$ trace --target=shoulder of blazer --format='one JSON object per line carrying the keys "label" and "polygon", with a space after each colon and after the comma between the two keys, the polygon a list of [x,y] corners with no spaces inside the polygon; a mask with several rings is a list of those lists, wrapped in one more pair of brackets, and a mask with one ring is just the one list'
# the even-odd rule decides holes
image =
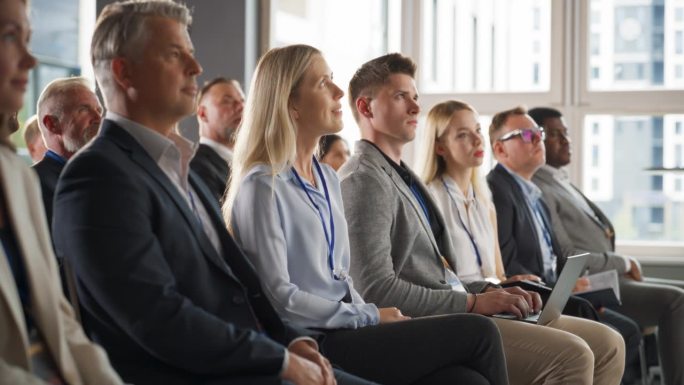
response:
{"label": "shoulder of blazer", "polygon": [[543,167],[538,170],[535,173],[533,177],[533,182],[538,185],[543,184],[545,184],[551,186],[555,184],[557,184],[556,181],[550,171],[549,171]]}
{"label": "shoulder of blazer", "polygon": [[[507,190],[508,194],[521,195],[523,194],[520,188],[512,175],[498,163],[493,170],[488,174],[487,179],[490,185],[498,186],[502,186],[504,185],[509,187]],[[492,190],[496,189],[492,187]]]}

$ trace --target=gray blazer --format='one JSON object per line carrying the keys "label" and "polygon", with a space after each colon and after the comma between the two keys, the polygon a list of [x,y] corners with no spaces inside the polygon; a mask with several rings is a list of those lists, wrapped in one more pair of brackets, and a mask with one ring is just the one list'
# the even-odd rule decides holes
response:
{"label": "gray blazer", "polygon": [[[625,272],[626,266],[623,258],[614,252],[614,233],[612,225],[608,219],[595,204],[578,191],[586,201],[594,212],[597,217],[591,216],[575,203],[575,198],[553,176],[547,168],[541,167],[533,177],[533,182],[542,190],[543,198],[547,205],[552,219],[552,225],[555,236],[564,249],[568,248],[580,252],[590,252],[586,267],[593,273],[607,270],[616,269],[620,275]],[[610,230],[610,234],[603,229],[605,225]]]}
{"label": "gray blazer", "polygon": [[[450,265],[456,267],[456,259],[449,236],[436,240],[418,202],[405,182],[377,148],[367,142],[361,141],[356,144],[355,154],[339,171],[342,193],[348,225],[351,250],[351,262],[350,273],[357,289],[367,302],[375,303],[379,307],[395,306],[408,316],[419,316],[466,312],[466,293],[453,291],[446,281],[445,268],[440,257],[440,250]],[[445,228],[444,220],[425,186],[419,182],[420,190],[427,201],[435,207],[439,220]],[[488,286],[488,282],[473,282],[466,285],[469,292],[481,292]],[[419,181],[418,177],[413,174],[414,180]]]}

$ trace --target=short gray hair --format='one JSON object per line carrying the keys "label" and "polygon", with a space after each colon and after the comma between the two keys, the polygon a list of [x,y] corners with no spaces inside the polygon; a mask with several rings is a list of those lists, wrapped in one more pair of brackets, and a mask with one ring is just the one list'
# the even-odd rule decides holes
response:
{"label": "short gray hair", "polygon": [[57,98],[67,92],[80,87],[85,88],[92,91],[92,86],[89,80],[83,77],[70,77],[66,78],[58,78],[53,80],[44,88],[39,97],[37,102],[36,113],[38,117],[38,124],[41,132],[45,132],[46,128],[43,123],[43,119],[46,114],[61,115],[64,107],[64,98]]}
{"label": "short gray hair", "polygon": [[180,4],[170,0],[128,0],[107,5],[99,15],[91,43],[91,60],[98,83],[103,90],[111,89],[113,85],[111,73],[111,61],[118,57],[130,57],[141,42],[141,38],[147,36],[145,32],[147,28],[146,20],[151,17],[161,17],[174,20],[185,26],[190,26],[192,22],[190,10],[184,4]]}

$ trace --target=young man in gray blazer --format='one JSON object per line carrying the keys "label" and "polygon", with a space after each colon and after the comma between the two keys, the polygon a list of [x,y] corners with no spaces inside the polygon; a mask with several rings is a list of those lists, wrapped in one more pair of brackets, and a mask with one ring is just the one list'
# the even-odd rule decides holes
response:
{"label": "young man in gray blazer", "polygon": [[571,184],[562,167],[567,166],[571,160],[571,149],[568,129],[559,111],[549,108],[534,108],[529,111],[529,115],[546,131],[545,147],[546,151],[546,164],[536,172],[532,180],[541,190],[552,220],[553,232],[560,242],[569,244],[577,251],[587,251],[591,253],[587,266],[591,273],[616,269],[621,276],[620,283],[622,306],[615,309],[637,321],[641,327],[658,326],[658,338],[661,363],[666,384],[684,385],[684,368],[681,364],[681,358],[684,354],[684,290],[677,287],[644,282],[640,266],[634,258],[615,253],[615,232],[612,224],[605,214],[575,186]]}
{"label": "young man in gray blazer", "polygon": [[[444,220],[422,182],[401,160],[402,148],[414,139],[420,109],[414,77],[416,67],[412,60],[399,54],[388,54],[365,63],[352,78],[349,88],[350,101],[355,118],[361,129],[362,140],[356,144],[355,154],[340,170],[341,183],[351,247],[351,274],[357,288],[366,300],[382,306],[395,306],[411,317],[466,312],[489,315],[509,311],[519,317],[540,309],[541,301],[537,294],[526,292],[518,288],[501,289],[486,282],[478,282],[462,285],[454,273],[456,260]],[[622,373],[624,360],[624,344],[621,337],[611,329],[594,322],[568,317],[562,317],[545,327],[515,321],[495,319],[504,341],[510,383],[515,384],[548,383],[601,384],[618,384]],[[478,330],[464,330],[463,333],[478,333]]]}

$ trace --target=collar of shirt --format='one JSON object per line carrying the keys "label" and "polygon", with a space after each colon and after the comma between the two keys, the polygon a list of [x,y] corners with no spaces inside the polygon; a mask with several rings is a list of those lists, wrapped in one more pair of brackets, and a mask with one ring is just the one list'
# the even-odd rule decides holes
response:
{"label": "collar of shirt", "polygon": [[68,160],[64,157],[49,149],[45,152],[45,157],[48,157],[54,160],[62,165],[65,165],[67,161]]}
{"label": "collar of shirt", "polygon": [[[313,174],[317,187],[313,186],[308,180],[301,178],[309,192],[313,192],[319,195],[325,199],[325,196],[321,189],[322,183],[320,176],[315,166],[316,165],[312,165],[313,169]],[[284,181],[294,184],[298,189],[301,188],[299,182],[292,171],[293,167],[292,166],[288,166],[277,174],[275,175]],[[258,167],[257,170],[264,173],[268,172],[270,169],[270,167],[264,165],[264,167]]]}
{"label": "collar of shirt", "polygon": [[222,158],[227,162],[231,164],[233,157],[233,152],[231,149],[224,145],[209,138],[205,137],[200,137],[199,143],[204,144],[211,148]]}
{"label": "collar of shirt", "polygon": [[365,139],[361,140],[371,145],[377,149],[387,161],[390,164],[409,187],[413,184],[413,178],[411,174],[406,167],[403,161],[398,164],[388,156],[375,144]]}
{"label": "collar of shirt", "polygon": [[186,190],[189,170],[189,164],[197,149],[197,144],[189,140],[174,132],[172,132],[167,136],[162,135],[155,131],[145,126],[124,117],[109,110],[104,118],[110,120],[116,123],[129,133],[144,149],[153,160],[166,172],[168,168],[163,165],[170,165],[177,174],[179,181]]}
{"label": "collar of shirt", "polygon": [[542,168],[551,174],[552,177],[557,180],[564,183],[570,183],[570,181],[569,174],[565,168],[556,168],[549,165],[545,164]]}
{"label": "collar of shirt", "polygon": [[542,193],[538,186],[536,186],[533,182],[526,180],[517,174],[506,167],[505,165],[501,164],[504,169],[513,177],[521,188],[524,195],[528,201],[532,204],[536,203],[541,197]]}
{"label": "collar of shirt", "polygon": [[445,184],[447,185],[448,191],[452,197],[460,203],[469,204],[475,201],[475,196],[472,183],[468,186],[467,196],[464,195],[461,189],[455,181],[448,175],[444,174],[441,178],[443,179]]}

